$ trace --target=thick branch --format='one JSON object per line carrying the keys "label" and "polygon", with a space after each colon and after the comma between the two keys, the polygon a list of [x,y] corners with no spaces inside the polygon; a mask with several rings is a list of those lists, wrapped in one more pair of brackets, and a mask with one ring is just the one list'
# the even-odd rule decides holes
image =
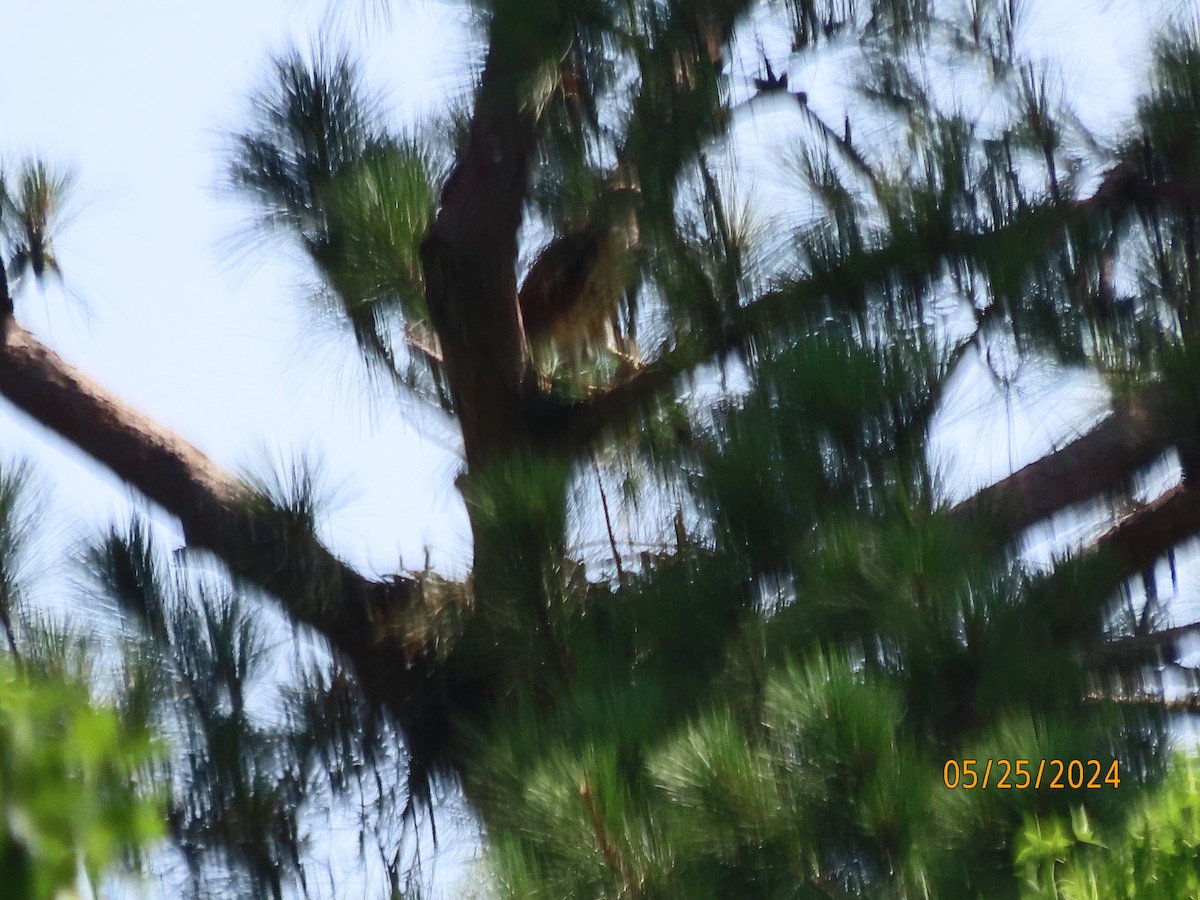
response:
{"label": "thick branch", "polygon": [[1169,414],[1168,386],[1160,383],[1150,386],[1117,409],[1087,434],[979,492],[953,509],[952,515],[964,519],[984,520],[998,533],[1010,536],[1072,505],[1084,502],[1108,489],[1126,482],[1136,470],[1154,461],[1181,438],[1181,423]]}
{"label": "thick branch", "polygon": [[1141,663],[1157,655],[1168,658],[1176,656],[1179,642],[1183,639],[1200,634],[1200,622],[1196,622],[1118,639],[1102,648],[1100,655],[1101,661],[1120,664]]}
{"label": "thick branch", "polygon": [[[1171,549],[1200,534],[1200,490],[1182,483],[1122,520],[1103,535],[1081,556],[1074,560],[1067,560],[1048,577],[1051,581],[1064,577],[1068,585],[1073,578],[1063,573],[1077,565],[1094,566],[1095,577],[1087,583],[1089,593],[1101,599],[1112,595],[1126,579],[1142,574]],[[1177,639],[1200,626],[1186,625],[1182,627],[1117,640],[1098,649],[1098,659],[1103,662],[1125,664],[1154,661],[1165,653],[1173,653]]]}
{"label": "thick branch", "polygon": [[545,436],[551,443],[561,445],[570,450],[576,450],[589,444],[602,432],[630,421],[635,414],[657,398],[667,393],[677,379],[694,368],[698,354],[692,348],[679,348],[641,368],[624,380],[585,399],[564,408],[554,409],[546,418]]}
{"label": "thick branch", "polygon": [[1120,562],[1123,577],[1139,574],[1174,547],[1200,533],[1200,489],[1181,484],[1122,520],[1096,542],[1096,551]]}
{"label": "thick branch", "polygon": [[353,663],[366,684],[394,690],[380,670],[380,658],[400,655],[375,653],[372,622],[380,615],[395,615],[411,602],[417,592],[414,583],[404,579],[386,583],[369,581],[332,555],[304,528],[290,527],[282,515],[252,502],[249,488],[220,469],[198,449],[132,409],[73,368],[8,316],[0,320],[0,393],[15,406],[83,451],[179,520],[189,544],[213,552],[227,564],[232,573],[257,584],[279,598],[297,620],[318,630]]}

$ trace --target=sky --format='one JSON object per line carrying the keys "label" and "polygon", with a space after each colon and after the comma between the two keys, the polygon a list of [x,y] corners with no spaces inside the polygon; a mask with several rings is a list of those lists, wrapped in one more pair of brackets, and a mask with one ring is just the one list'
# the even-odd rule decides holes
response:
{"label": "sky", "polygon": [[[227,137],[243,120],[248,94],[264,75],[269,56],[318,36],[362,50],[370,81],[383,88],[399,122],[427,115],[467,88],[479,48],[469,40],[469,18],[459,5],[430,2],[395,4],[389,23],[372,0],[213,0],[200,3],[62,0],[6,1],[0,57],[0,160],[8,166],[32,154],[75,174],[69,221],[57,241],[64,285],[24,290],[17,298],[18,319],[75,366],[233,471],[262,471],[305,450],[323,460],[326,482],[338,499],[327,524],[329,543],[343,558],[374,575],[432,564],[446,573],[464,573],[469,561],[468,525],[453,482],[460,466],[454,429],[368,387],[346,333],[333,336],[316,325],[306,301],[312,275],[285,251],[250,239],[246,210],[219,189]],[[1089,381],[1047,375],[1010,404],[975,381],[961,384],[934,440],[951,492],[961,495],[1030,461],[1086,424],[1103,408],[1103,397]],[[1132,90],[1145,66],[1146,20],[1136,2],[1038,3],[1038,32],[1047,56],[1063,61],[1064,78],[1092,126],[1122,121],[1131,113]],[[0,402],[0,458],[28,457],[35,461],[48,495],[45,553],[66,554],[74,541],[130,510],[130,491],[73,449]],[[789,73],[810,84],[837,77],[836,62]]]}

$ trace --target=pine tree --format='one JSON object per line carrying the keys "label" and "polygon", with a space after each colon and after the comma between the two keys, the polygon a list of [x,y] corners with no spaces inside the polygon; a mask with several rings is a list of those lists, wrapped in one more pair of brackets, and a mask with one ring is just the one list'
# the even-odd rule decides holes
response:
{"label": "pine tree", "polygon": [[[98,538],[88,550],[93,592],[113,603],[122,620],[121,711],[131,725],[156,724],[184,751],[164,767],[170,834],[203,894],[222,872],[241,879],[221,890],[274,895],[311,887],[303,852],[305,810],[319,793],[364,804],[363,846],[377,842],[396,896],[404,889],[403,827],[435,809],[440,790],[459,788],[485,834],[492,891],[511,897],[1053,896],[1069,841],[1043,838],[1071,820],[1080,843],[1154,816],[1131,800],[1164,776],[1171,714],[1196,702],[1165,687],[1187,624],[1170,627],[1155,567],[1200,530],[1194,309],[1200,293],[1200,24],[1178,21],[1160,35],[1134,125],[1116,134],[1092,135],[1021,40],[1022,4],[699,0],[635,3],[483,3],[487,52],[468,108],[411,133],[391,127],[347,55],[324,51],[281,56],[253,100],[254,120],[235,137],[229,185],[255,206],[262,228],[303,251],[373,374],[458,421],[474,560],[465,582],[421,570],[372,581],[321,545],[311,472],[302,467],[261,485],[239,480],[78,373],[15,320],[12,289],[57,271],[50,230],[62,182],[38,163],[4,181],[0,394],[179,519],[191,553],[169,558],[139,520]],[[966,500],[951,504],[930,460],[929,437],[953,379],[974,367],[1004,385],[1025,361],[1075,367],[1108,380],[1113,411],[1085,434]],[[305,649],[272,717],[256,714],[247,698],[267,680],[257,610],[274,603],[301,632]],[[1039,568],[1025,555],[1030,527],[1097,500],[1108,510],[1100,536]],[[965,787],[969,779],[1001,778],[1002,761],[1080,760],[1100,787],[1030,788]],[[801,190],[774,213],[751,204],[740,155],[756,152],[797,175]],[[854,79],[840,123],[801,74],[822,53],[846,60]],[[617,515],[638,505],[664,525],[661,546],[623,547]],[[1174,452],[1180,481],[1150,502],[1135,498],[1138,473]],[[738,125],[759,114],[780,120],[755,149],[740,145]],[[12,646],[39,633],[17,602],[4,605]],[[988,100],[986,119],[962,112],[959,78]],[[575,536],[591,527],[607,550],[591,554]],[[1189,794],[1168,780],[1166,797],[1188,810]]]}

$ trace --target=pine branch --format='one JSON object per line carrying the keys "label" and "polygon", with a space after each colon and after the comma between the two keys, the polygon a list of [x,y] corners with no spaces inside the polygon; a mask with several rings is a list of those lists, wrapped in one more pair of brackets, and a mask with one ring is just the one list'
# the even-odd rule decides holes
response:
{"label": "pine branch", "polygon": [[1176,655],[1178,642],[1183,638],[1200,633],[1200,621],[1151,632],[1117,639],[1101,649],[1099,657],[1102,662],[1116,664],[1144,663],[1158,655],[1169,657]]}
{"label": "pine branch", "polygon": [[1144,389],[1083,436],[1055,452],[1045,456],[981,491],[954,507],[950,513],[958,519],[984,521],[999,534],[1008,538],[1066,508],[1085,501],[1128,480],[1130,473],[1151,463],[1183,437],[1181,422],[1169,414],[1169,385],[1158,383]]}
{"label": "pine branch", "polygon": [[296,620],[317,630],[350,660],[375,703],[392,706],[402,694],[403,653],[379,653],[375,626],[381,617],[396,618],[420,595],[417,583],[404,576],[380,583],[367,579],[336,558],[308,530],[288,526],[286,515],[249,501],[251,488],[223,471],[195,447],[134,410],[87,378],[7,316],[0,323],[0,394],[40,424],[67,440],[179,520],[189,545],[213,552],[235,574],[277,596]]}
{"label": "pine branch", "polygon": [[[1027,209],[1004,227],[984,232],[957,232],[923,235],[927,251],[922,257],[889,245],[852,254],[832,268],[776,290],[735,311],[724,328],[658,358],[621,383],[565,408],[554,408],[553,425],[560,440],[577,447],[616,424],[628,420],[698,366],[748,345],[754,336],[790,320],[797,320],[842,285],[880,283],[890,279],[911,280],[934,276],[952,259],[983,259],[995,248],[1005,248],[1018,234],[1029,249],[1051,254],[1070,227],[1092,218],[1116,216],[1129,209],[1200,200],[1200,180],[1150,184],[1125,163],[1111,170],[1091,197],[1072,202]],[[1066,506],[1083,501],[1115,483],[1129,467],[1147,464],[1177,440],[1176,425],[1168,420],[1164,406],[1165,387],[1154,387],[1116,413],[1085,439],[1035,463],[961,505],[963,515],[972,515],[988,506],[999,528],[1021,529]]]}
{"label": "pine branch", "polygon": [[588,446],[600,434],[628,422],[649,403],[664,395],[677,379],[694,369],[706,356],[689,347],[681,347],[640,368],[624,380],[611,387],[565,407],[548,406],[549,412],[545,417],[544,430],[548,442],[572,450]]}
{"label": "pine branch", "polygon": [[726,2],[705,1],[669,3],[670,15],[662,30],[638,56],[642,84],[632,104],[632,111],[623,141],[617,152],[617,170],[635,172],[643,202],[641,222],[651,231],[669,225],[680,174],[688,163],[695,160],[708,142],[727,127],[728,111],[720,101],[716,87],[724,65],[723,55],[732,38],[735,26],[752,6],[745,0]]}
{"label": "pine branch", "polygon": [[[1057,582],[1067,586],[1068,596],[1082,566],[1089,567],[1091,573],[1086,582],[1088,594],[1101,601],[1115,593],[1127,579],[1141,575],[1160,558],[1180,544],[1200,534],[1200,490],[1181,484],[1121,520],[1079,555],[1060,564],[1047,576],[1048,596],[1057,597],[1061,594],[1054,587]],[[1179,637],[1200,628],[1200,622],[1161,631],[1121,638],[1096,648],[1095,657],[1099,663],[1123,665],[1157,663],[1164,653],[1172,653]]]}
{"label": "pine branch", "polygon": [[644,879],[635,876],[610,837],[609,831],[599,810],[594,791],[586,778],[581,783],[579,788],[597,844],[606,865],[622,879],[623,895],[634,898],[643,896]]}
{"label": "pine branch", "polygon": [[1139,574],[1174,547],[1200,533],[1200,491],[1195,487],[1181,484],[1124,518],[1096,541],[1095,552],[1119,563],[1113,574],[1115,580],[1114,589],[1124,578]]}
{"label": "pine branch", "polygon": [[1142,692],[1129,694],[1095,693],[1085,698],[1091,703],[1111,703],[1124,706],[1144,707],[1162,710],[1166,712],[1195,714],[1200,712],[1200,693],[1190,693],[1180,697],[1167,697],[1151,692]]}

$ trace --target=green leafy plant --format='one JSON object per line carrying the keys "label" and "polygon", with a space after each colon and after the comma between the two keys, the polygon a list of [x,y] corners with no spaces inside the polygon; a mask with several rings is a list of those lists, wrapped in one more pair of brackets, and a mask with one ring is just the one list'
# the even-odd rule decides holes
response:
{"label": "green leafy plant", "polygon": [[115,711],[92,704],[86,686],[30,674],[11,660],[0,661],[0,882],[8,896],[52,900],[75,896],[76,886],[89,881],[96,886],[110,865],[135,858],[165,834],[162,797],[147,778],[161,748],[143,731],[128,728]]}

